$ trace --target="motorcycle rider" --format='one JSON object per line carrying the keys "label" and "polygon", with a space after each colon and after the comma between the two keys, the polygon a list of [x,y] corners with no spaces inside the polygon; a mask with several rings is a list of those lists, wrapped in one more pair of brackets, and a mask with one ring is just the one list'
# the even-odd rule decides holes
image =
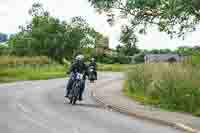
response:
{"label": "motorcycle rider", "polygon": [[91,58],[90,62],[88,66],[88,68],[93,67],[94,71],[94,76],[95,74],[94,79],[90,79],[93,80],[97,80],[97,73],[96,68],[97,70],[97,65],[95,61],[95,58]]}
{"label": "motorcycle rider", "polygon": [[77,75],[75,75],[77,72],[83,74],[83,81],[82,79],[81,83],[82,81],[81,86],[79,97],[80,102],[82,99],[82,95],[84,91],[85,87],[85,82],[87,74],[87,70],[88,70],[87,66],[84,62],[84,57],[83,55],[79,55],[77,56],[76,56],[75,60],[71,66],[68,72],[69,74],[70,72],[70,75],[68,83],[66,89],[66,93],[65,97],[67,98],[68,97],[73,84],[74,78]]}

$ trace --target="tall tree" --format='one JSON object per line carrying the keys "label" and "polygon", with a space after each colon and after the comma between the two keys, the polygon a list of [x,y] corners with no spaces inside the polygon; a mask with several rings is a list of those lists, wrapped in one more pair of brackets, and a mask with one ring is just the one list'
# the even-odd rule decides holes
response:
{"label": "tall tree", "polygon": [[140,51],[137,47],[138,38],[137,37],[133,31],[133,28],[129,26],[125,25],[122,28],[122,30],[120,38],[120,42],[125,45],[121,46],[119,45],[117,48],[120,53],[125,55],[128,56],[132,56],[140,52]]}
{"label": "tall tree", "polygon": [[109,38],[105,36],[101,35],[103,34],[97,33],[95,39],[95,55],[101,55],[106,53],[105,50],[107,50],[109,47]]}
{"label": "tall tree", "polygon": [[72,18],[70,22],[61,21],[58,19],[51,16],[48,12],[44,10],[41,4],[35,3],[37,4],[33,4],[32,8],[29,10],[29,14],[33,17],[31,23],[28,24],[24,26],[21,26],[21,31],[10,39],[9,43],[11,46],[14,54],[22,56],[26,55],[32,56],[39,55],[43,55],[48,56],[62,63],[62,59],[66,57],[69,59],[72,58],[73,54],[88,46],[89,45],[94,45],[93,41],[94,39],[90,31],[92,30],[84,19],[80,17],[76,17]]}

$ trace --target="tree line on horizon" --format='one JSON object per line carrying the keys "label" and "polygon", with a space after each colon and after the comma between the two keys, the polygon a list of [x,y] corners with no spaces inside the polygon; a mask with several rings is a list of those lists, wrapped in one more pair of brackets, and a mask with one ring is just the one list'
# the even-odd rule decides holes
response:
{"label": "tree line on horizon", "polygon": [[[155,25],[163,32],[167,32],[170,36],[176,35],[185,37],[184,36],[185,31],[191,29],[195,30],[195,26],[199,21],[199,16],[195,13],[199,11],[198,7],[192,8],[187,6],[194,4],[185,0],[188,5],[181,5],[181,0],[179,0],[173,3],[169,0],[165,2],[158,0],[128,0],[123,5],[122,0],[89,0],[96,9],[100,12],[104,11],[113,14],[113,20],[108,21],[117,21],[116,16],[112,10],[116,9],[120,10],[121,15],[119,17],[125,18],[130,17],[129,24],[121,26],[121,31],[120,42],[124,45],[117,45],[116,50],[112,50],[115,55],[109,55],[105,53],[98,53],[96,48],[104,49],[109,48],[109,38],[104,36],[93,28],[81,17],[74,17],[67,21],[62,21],[59,19],[54,17],[47,11],[43,7],[40,3],[34,3],[28,14],[32,16],[31,22],[20,27],[20,32],[10,37],[8,43],[9,48],[6,48],[7,53],[18,56],[47,56],[61,63],[64,58],[71,60],[76,54],[81,53],[85,54],[88,59],[92,56],[96,57],[99,62],[116,63],[129,63],[129,57],[142,53],[152,53],[156,54],[169,53],[190,53],[194,51],[194,48],[183,49],[179,48],[177,50],[173,51],[169,49],[164,49],[142,50],[137,47],[138,39],[135,33],[137,31],[142,34],[145,34],[148,26]],[[193,23],[184,22],[194,16]],[[179,28],[175,33],[174,29],[178,22]],[[186,11],[183,10],[183,7],[188,7]],[[181,17],[183,14],[188,16]],[[158,23],[152,23],[158,20]],[[170,6],[174,8],[166,8]]]}
{"label": "tree line on horizon", "polygon": [[[107,44],[102,44],[102,41],[106,40],[107,37],[98,32],[93,28],[89,26],[85,19],[79,16],[71,18],[69,21],[63,21],[50,15],[50,13],[44,9],[42,4],[38,3],[34,3],[28,13],[32,16],[32,20],[28,24],[20,26],[20,31],[14,35],[10,37],[7,43],[9,45],[5,47],[2,45],[3,52],[0,52],[1,53],[18,56],[46,56],[53,59],[61,64],[63,62],[63,58],[70,60],[77,54],[81,53],[86,55],[91,56],[96,54],[94,48],[99,47],[103,47],[100,45],[109,45]],[[6,48],[7,52],[5,52]]]}

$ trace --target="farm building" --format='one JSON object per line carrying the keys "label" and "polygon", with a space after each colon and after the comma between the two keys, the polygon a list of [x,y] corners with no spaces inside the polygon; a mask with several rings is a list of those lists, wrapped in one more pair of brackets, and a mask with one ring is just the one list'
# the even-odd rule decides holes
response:
{"label": "farm building", "polygon": [[182,62],[184,58],[184,57],[181,56],[177,54],[146,54],[144,57],[145,63],[149,63],[162,62]]}

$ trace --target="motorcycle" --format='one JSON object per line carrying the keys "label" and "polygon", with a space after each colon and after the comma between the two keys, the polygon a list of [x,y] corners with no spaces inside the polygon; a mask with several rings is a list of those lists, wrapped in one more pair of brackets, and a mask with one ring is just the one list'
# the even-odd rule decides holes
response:
{"label": "motorcycle", "polygon": [[76,73],[74,77],[74,81],[72,87],[72,88],[69,95],[70,104],[75,105],[77,100],[78,100],[80,93],[81,86],[81,82],[83,79],[83,74],[79,73]]}

